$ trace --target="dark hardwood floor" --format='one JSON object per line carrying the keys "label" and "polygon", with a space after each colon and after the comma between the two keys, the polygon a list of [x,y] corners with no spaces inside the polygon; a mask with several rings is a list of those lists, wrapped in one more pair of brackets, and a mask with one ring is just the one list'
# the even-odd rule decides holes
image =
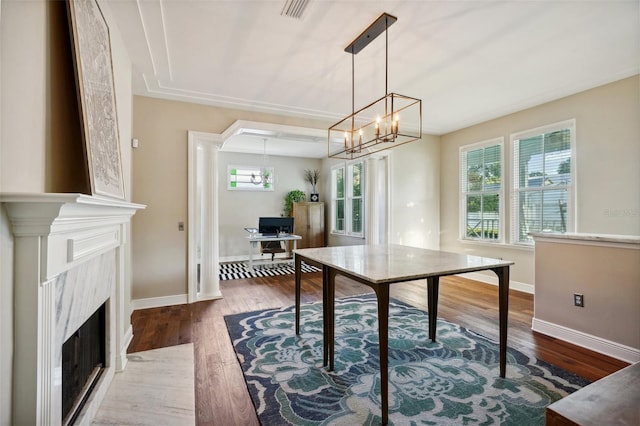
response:
{"label": "dark hardwood floor", "polygon": [[[127,352],[135,352],[192,342],[194,344],[196,416],[199,425],[255,425],[259,424],[222,317],[229,314],[293,305],[294,301],[294,275],[284,276],[221,282],[222,299],[191,304],[135,311],[132,316],[134,337]],[[531,331],[533,311],[533,296],[512,290],[510,294],[508,345],[591,380],[597,380],[629,364]],[[458,277],[441,278],[438,316],[497,340],[498,326],[497,287]],[[393,285],[390,296],[426,310],[426,282],[420,281]],[[302,303],[321,300],[321,273],[303,274]],[[336,287],[336,297],[372,292],[368,287],[340,277]]]}

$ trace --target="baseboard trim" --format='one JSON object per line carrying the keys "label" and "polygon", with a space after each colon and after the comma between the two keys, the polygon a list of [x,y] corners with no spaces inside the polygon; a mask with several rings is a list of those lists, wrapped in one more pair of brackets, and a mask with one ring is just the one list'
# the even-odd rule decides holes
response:
{"label": "baseboard trim", "polygon": [[[457,275],[459,276],[481,282],[498,286],[498,280],[497,276],[491,276],[476,272],[469,272],[471,273],[459,274]],[[509,280],[509,289],[520,291],[525,293],[534,294],[534,285],[532,284],[524,283],[512,280]]]}
{"label": "baseboard trim", "polygon": [[132,304],[133,310],[145,309],[175,305],[186,304],[188,303],[188,294],[180,294],[176,295],[158,297],[139,299],[133,299]]}
{"label": "baseboard trim", "polygon": [[127,354],[127,349],[133,338],[133,331],[132,326],[131,323],[125,333],[123,337],[123,345],[120,350],[119,357],[116,363],[116,372],[120,372],[125,369],[128,361]]}
{"label": "baseboard trim", "polygon": [[[227,263],[244,262],[248,262],[248,255],[238,255],[234,256],[227,256],[219,258],[219,263]],[[262,256],[259,252],[254,257],[254,261],[257,262],[261,260],[270,260],[270,254]],[[287,253],[280,253],[275,255],[275,259],[290,259],[289,254]]]}
{"label": "baseboard trim", "polygon": [[626,362],[633,363],[640,362],[640,350],[633,348],[573,329],[546,321],[538,319],[534,317],[532,321],[532,330],[594,351]]}

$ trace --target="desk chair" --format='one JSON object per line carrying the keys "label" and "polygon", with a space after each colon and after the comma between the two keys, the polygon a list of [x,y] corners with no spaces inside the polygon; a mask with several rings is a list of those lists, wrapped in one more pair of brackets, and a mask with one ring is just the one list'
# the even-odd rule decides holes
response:
{"label": "desk chair", "polygon": [[283,246],[282,241],[262,241],[261,244],[261,253],[263,254],[267,253],[267,254],[271,253],[271,260],[274,261],[275,253],[282,253],[287,252]]}

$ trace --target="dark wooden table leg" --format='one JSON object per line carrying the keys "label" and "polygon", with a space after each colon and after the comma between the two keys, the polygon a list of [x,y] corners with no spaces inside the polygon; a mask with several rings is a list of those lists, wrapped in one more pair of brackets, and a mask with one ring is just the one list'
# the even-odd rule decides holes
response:
{"label": "dark wooden table leg", "polygon": [[327,299],[326,301],[327,309],[327,324],[326,328],[328,329],[327,340],[329,351],[329,372],[334,370],[335,340],[335,280],[337,272],[334,268],[326,267],[327,270],[326,275],[327,280],[326,283],[327,291],[326,295]]}
{"label": "dark wooden table leg", "polygon": [[294,254],[295,276],[295,331],[296,335],[299,335],[300,321],[300,305],[301,295],[300,297],[301,289],[301,259],[299,255]]}
{"label": "dark wooden table leg", "polygon": [[506,266],[498,268],[492,269],[499,279],[499,335],[500,371],[500,377],[504,378],[506,373],[507,343],[508,318],[509,302],[509,266]]}
{"label": "dark wooden table leg", "polygon": [[322,320],[323,326],[323,366],[329,366],[329,351],[330,345],[328,317],[329,319],[329,292],[328,279],[329,269],[326,265],[322,265],[322,284],[323,306]]}
{"label": "dark wooden table leg", "polygon": [[427,280],[428,291],[427,294],[428,315],[429,331],[429,338],[435,343],[436,337],[437,311],[438,298],[439,286],[439,276],[434,277],[428,277]]}
{"label": "dark wooden table leg", "polygon": [[380,373],[382,424],[384,425],[388,424],[388,382],[389,378],[388,369],[388,344],[389,346],[388,335],[389,305],[389,285],[381,285],[374,288],[376,292],[378,303],[379,342]]}

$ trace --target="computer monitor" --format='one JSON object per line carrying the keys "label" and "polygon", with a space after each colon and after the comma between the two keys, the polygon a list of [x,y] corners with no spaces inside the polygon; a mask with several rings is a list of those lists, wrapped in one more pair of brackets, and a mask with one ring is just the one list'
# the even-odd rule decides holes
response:
{"label": "computer monitor", "polygon": [[276,235],[280,233],[293,233],[294,218],[290,217],[260,217],[258,229],[261,234],[266,235]]}

